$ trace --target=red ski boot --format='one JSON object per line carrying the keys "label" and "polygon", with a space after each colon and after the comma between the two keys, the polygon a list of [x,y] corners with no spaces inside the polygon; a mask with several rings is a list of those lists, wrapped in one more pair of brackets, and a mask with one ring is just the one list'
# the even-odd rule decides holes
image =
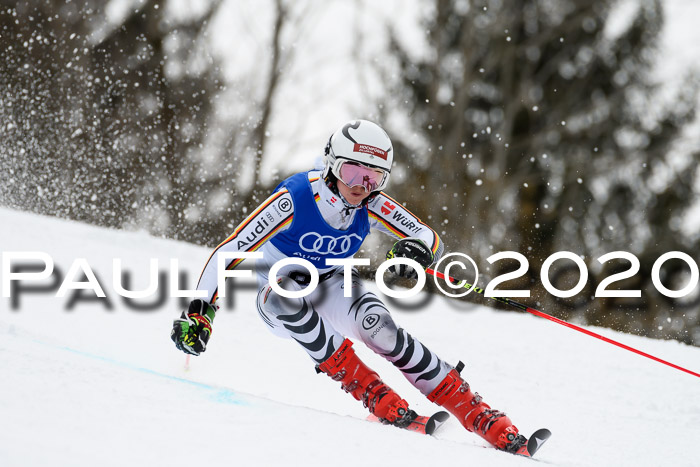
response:
{"label": "red ski boot", "polygon": [[453,369],[437,387],[427,396],[430,401],[442,406],[455,416],[468,431],[475,433],[500,450],[516,453],[523,445],[527,444],[527,439],[518,433],[518,430],[504,413],[491,409],[477,393],[472,393],[468,383],[463,380],[456,369]]}
{"label": "red ski boot", "polygon": [[339,349],[329,358],[318,366],[319,370],[329,375],[333,380],[341,382],[342,389],[349,393],[357,400],[361,400],[366,408],[382,421],[400,427],[404,427],[410,424],[417,416],[415,412],[408,409],[408,404],[395,392],[380,379],[377,373],[368,368],[359,358],[352,347],[352,342],[346,338]]}

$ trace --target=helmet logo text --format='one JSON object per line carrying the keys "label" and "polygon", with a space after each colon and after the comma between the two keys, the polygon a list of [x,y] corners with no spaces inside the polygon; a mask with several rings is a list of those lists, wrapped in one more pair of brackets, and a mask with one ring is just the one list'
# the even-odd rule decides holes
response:
{"label": "helmet logo text", "polygon": [[353,151],[356,152],[363,153],[375,156],[380,158],[384,160],[387,160],[388,155],[387,151],[381,149],[370,145],[365,144],[361,144],[355,143]]}

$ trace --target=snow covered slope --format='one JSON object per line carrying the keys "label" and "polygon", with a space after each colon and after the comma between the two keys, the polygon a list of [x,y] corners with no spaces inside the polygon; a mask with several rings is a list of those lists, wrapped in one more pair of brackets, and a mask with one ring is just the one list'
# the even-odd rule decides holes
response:
{"label": "snow covered slope", "polygon": [[[50,254],[64,277],[76,258],[86,258],[113,306],[109,311],[102,302],[81,300],[68,311],[70,296],[55,298],[55,292],[22,293],[16,310],[7,297],[0,300],[0,466],[68,465],[72,466],[177,465],[217,466],[246,465],[322,466],[531,465],[532,461],[487,449],[479,438],[464,431],[452,418],[435,439],[364,421],[365,409],[325,376],[316,374],[307,356],[294,342],[273,337],[262,325],[252,305],[255,291],[245,286],[235,294],[235,307],[218,314],[209,350],[184,370],[185,356],[176,350],[169,337],[171,321],[181,310],[176,298],[149,312],[128,308],[112,287],[112,258],[121,258],[124,269],[134,273],[133,289],[147,287],[149,258],[158,258],[161,270],[168,268],[170,258],[177,258],[192,285],[209,253],[207,249],[133,233],[120,232],[0,209],[0,243],[3,251],[42,251]],[[567,466],[700,466],[697,444],[700,437],[700,379],[535,317],[435,298],[415,312],[391,307],[398,322],[449,362],[466,361],[464,376],[494,407],[506,411],[525,434],[543,426],[552,429],[553,437],[537,456],[545,464]],[[599,329],[595,331],[695,371],[700,370],[700,349],[673,342],[656,341]],[[420,412],[429,413],[436,408],[406,382],[395,368],[358,345],[360,354]]]}

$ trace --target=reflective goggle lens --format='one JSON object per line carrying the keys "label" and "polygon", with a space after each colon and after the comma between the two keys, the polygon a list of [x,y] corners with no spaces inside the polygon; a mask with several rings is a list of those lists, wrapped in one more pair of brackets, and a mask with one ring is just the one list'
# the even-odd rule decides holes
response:
{"label": "reflective goggle lens", "polygon": [[385,172],[380,170],[349,162],[344,162],[339,169],[339,177],[341,181],[351,188],[355,186],[362,186],[369,192],[375,191],[381,184],[385,176]]}

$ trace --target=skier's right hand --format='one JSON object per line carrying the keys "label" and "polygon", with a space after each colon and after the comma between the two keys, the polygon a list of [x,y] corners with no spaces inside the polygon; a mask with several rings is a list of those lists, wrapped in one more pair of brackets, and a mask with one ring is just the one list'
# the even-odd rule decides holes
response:
{"label": "skier's right hand", "polygon": [[[403,257],[411,259],[419,263],[424,269],[432,264],[434,257],[432,252],[422,240],[415,238],[407,237],[396,242],[386,255],[386,260],[394,258]],[[414,279],[418,277],[416,271],[410,266],[403,264],[396,266],[393,265],[389,267],[389,271],[400,276]]]}
{"label": "skier's right hand", "polygon": [[190,303],[187,311],[183,311],[179,319],[174,320],[170,338],[175,342],[176,347],[186,353],[197,356],[206,350],[206,346],[212,332],[212,324],[215,314],[214,308],[208,303],[200,299],[195,299]]}

